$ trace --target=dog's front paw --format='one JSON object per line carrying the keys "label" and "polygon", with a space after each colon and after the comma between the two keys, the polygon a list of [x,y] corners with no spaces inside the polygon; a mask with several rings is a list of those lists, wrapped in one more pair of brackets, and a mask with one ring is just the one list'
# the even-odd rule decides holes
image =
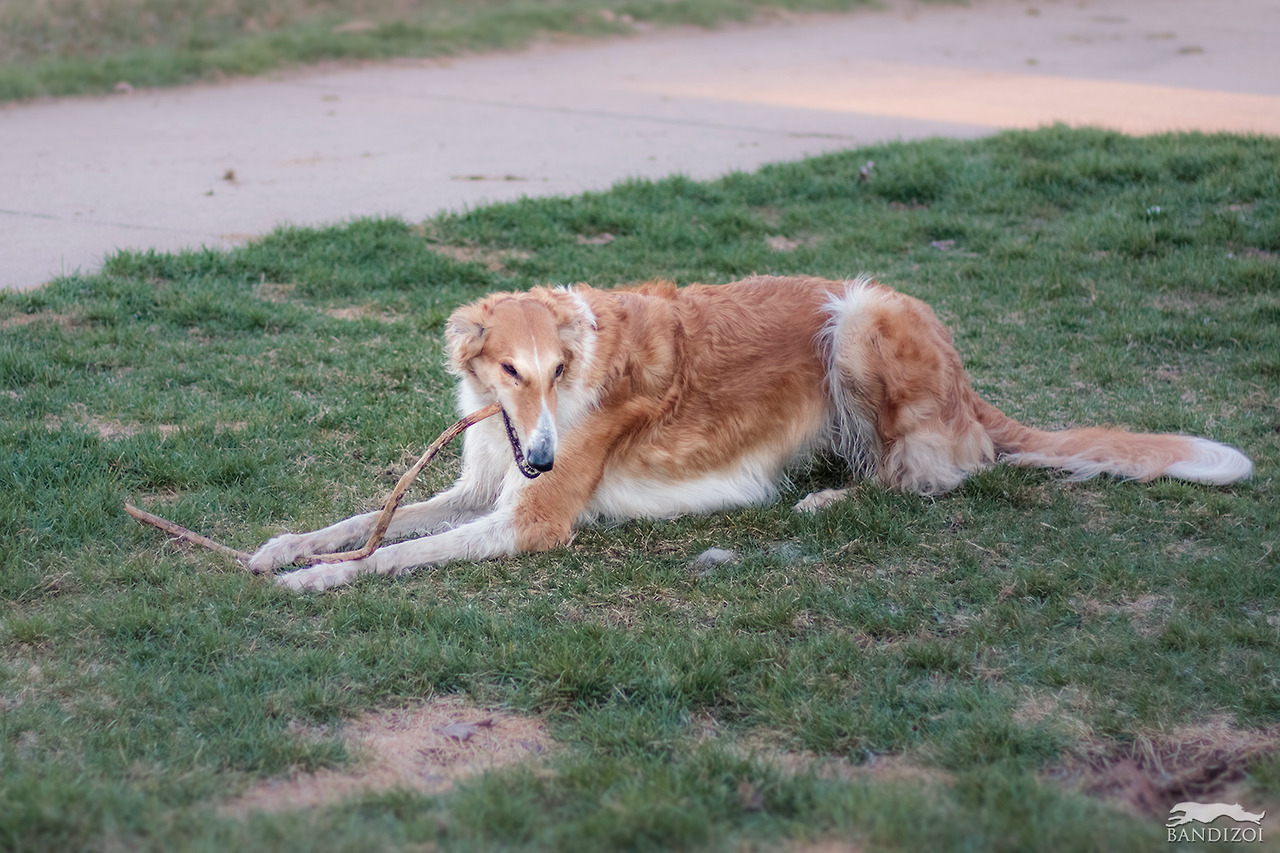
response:
{"label": "dog's front paw", "polygon": [[795,504],[792,509],[797,512],[814,513],[821,509],[848,498],[849,489],[827,489],[812,493]]}
{"label": "dog's front paw", "polygon": [[273,572],[277,568],[294,562],[297,558],[310,552],[305,543],[306,536],[299,534],[282,534],[271,539],[257,550],[251,557],[248,563],[249,571],[260,574]]}
{"label": "dog's front paw", "polygon": [[275,580],[277,585],[295,591],[310,590],[321,591],[350,582],[365,570],[363,561],[348,561],[339,563],[319,564],[280,575]]}

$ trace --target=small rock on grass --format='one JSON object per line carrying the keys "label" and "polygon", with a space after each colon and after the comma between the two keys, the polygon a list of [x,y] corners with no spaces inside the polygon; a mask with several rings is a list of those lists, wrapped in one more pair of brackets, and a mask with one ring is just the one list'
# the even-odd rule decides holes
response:
{"label": "small rock on grass", "polygon": [[692,562],[691,566],[696,569],[706,569],[716,566],[735,562],[740,558],[735,551],[713,547],[706,550],[697,556]]}

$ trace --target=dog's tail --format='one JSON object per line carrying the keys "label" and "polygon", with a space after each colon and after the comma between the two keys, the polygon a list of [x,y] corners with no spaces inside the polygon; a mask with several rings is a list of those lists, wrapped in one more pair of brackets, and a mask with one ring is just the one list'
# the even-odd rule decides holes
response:
{"label": "dog's tail", "polygon": [[1138,434],[1116,429],[1088,428],[1049,432],[1028,427],[1009,417],[992,405],[978,399],[976,414],[991,438],[999,458],[1012,464],[1027,467],[1047,467],[1069,472],[1073,479],[1081,480],[1105,474],[1146,482],[1161,476],[1214,485],[1226,485],[1246,479],[1252,474],[1252,463],[1244,454],[1232,447],[1202,438],[1170,434]]}

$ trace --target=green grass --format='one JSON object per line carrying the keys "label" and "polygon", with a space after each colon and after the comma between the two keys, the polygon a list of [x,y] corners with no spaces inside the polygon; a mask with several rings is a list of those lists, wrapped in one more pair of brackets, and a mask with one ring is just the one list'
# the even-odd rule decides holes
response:
{"label": "green grass", "polygon": [[877,5],[873,0],[440,0],[425,4],[391,0],[227,0],[213,4],[204,0],[6,0],[0,7],[0,101],[41,96],[108,92],[122,80],[134,86],[166,86],[233,75],[255,75],[281,68],[335,60],[346,61],[445,56],[471,51],[514,48],[540,38],[598,37],[631,33],[653,26],[710,26],[785,12],[841,11]]}
{"label": "green grass", "polygon": [[[876,850],[1166,850],[1161,815],[1133,816],[1060,782],[1070,768],[1142,753],[1143,746],[1225,714],[1239,730],[1268,731],[1280,716],[1280,499],[1280,140],[1181,134],[1140,139],[1059,127],[973,141],[888,144],[700,183],[681,178],[623,183],[609,192],[498,205],[418,224],[372,219],[321,230],[284,229],[234,252],[117,253],[99,275],[66,277],[33,292],[0,294],[0,847],[6,850],[445,849],[769,849],[839,838]],[[454,306],[493,289],[585,280],[604,287],[659,276],[720,283],[753,272],[849,276],[865,271],[928,301],[951,326],[978,389],[1008,413],[1038,426],[1098,423],[1201,434],[1245,448],[1258,466],[1251,482],[1225,489],[1175,483],[1063,482],[1049,473],[996,467],[937,500],[860,486],[855,499],[808,518],[789,512],[795,498],[841,479],[827,464],[803,472],[778,505],[669,523],[639,522],[585,530],[570,548],[541,555],[444,567],[316,595],[290,595],[210,554],[177,548],[122,513],[126,498],[244,550],[282,529],[311,529],[377,504],[405,465],[454,417],[441,352],[442,321]],[[223,819],[214,806],[258,779],[352,760],[338,737],[301,738],[297,732],[439,692],[542,716],[565,748],[535,769],[498,771],[436,798],[400,792],[363,798],[326,812]],[[1186,793],[1236,797],[1251,810],[1280,806],[1280,760],[1273,754],[1188,769]],[[936,773],[942,781],[788,775],[764,758],[780,749],[858,763],[889,755]],[[738,550],[740,563],[698,571],[688,561],[709,545]],[[456,450],[421,489],[436,490],[451,479]],[[770,251],[764,239],[779,234],[801,243],[793,252]],[[477,260],[454,261],[437,250],[468,246]],[[609,245],[579,245],[577,235],[614,233]]]}

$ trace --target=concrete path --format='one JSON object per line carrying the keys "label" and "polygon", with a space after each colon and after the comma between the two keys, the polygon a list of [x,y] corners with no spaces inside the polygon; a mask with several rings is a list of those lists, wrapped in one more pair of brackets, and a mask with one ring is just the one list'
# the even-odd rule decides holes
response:
{"label": "concrete path", "polygon": [[968,137],[1055,121],[1108,126],[1135,133],[1191,128],[1280,134],[1280,0],[974,0],[968,8],[904,3],[884,11],[804,18],[712,32],[659,32],[626,40],[469,58],[290,73],[260,80],[0,107],[0,287],[27,288],[64,273],[95,270],[114,249],[236,245],[281,223],[318,224],[371,214],[396,214],[411,221],[496,200],[606,188],[622,178],[683,173],[698,179],[876,141],[941,135]]}

